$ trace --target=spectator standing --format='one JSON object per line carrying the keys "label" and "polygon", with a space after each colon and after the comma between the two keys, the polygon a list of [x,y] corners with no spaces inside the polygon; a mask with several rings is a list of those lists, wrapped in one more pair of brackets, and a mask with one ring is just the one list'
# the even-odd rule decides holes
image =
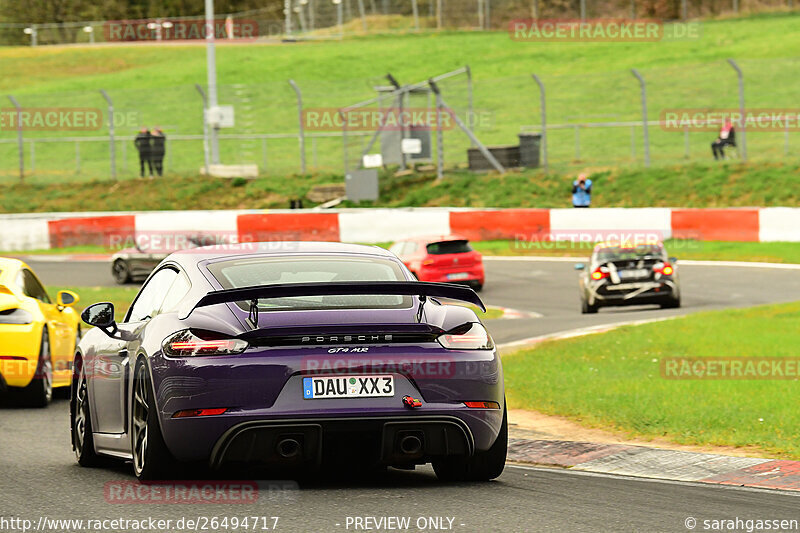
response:
{"label": "spectator standing", "polygon": [[711,144],[713,156],[715,160],[721,159],[725,159],[724,148],[727,144],[733,147],[736,147],[735,138],[735,131],[730,118],[726,118],[721,128],[720,133],[716,140]]}
{"label": "spectator standing", "polygon": [[577,180],[573,181],[572,192],[572,198],[573,206],[577,208],[586,208],[590,207],[592,186],[592,180],[588,178],[586,174],[580,174]]}
{"label": "spectator standing", "polygon": [[165,146],[166,138],[164,132],[158,127],[156,127],[153,132],[152,137],[152,141],[153,159],[156,171],[159,177],[163,176],[163,161],[165,154]]}
{"label": "spectator standing", "polygon": [[149,130],[145,127],[143,127],[134,139],[134,143],[139,155],[140,167],[140,177],[144,179],[145,173],[145,165],[148,165],[150,177],[154,176],[153,175],[152,150],[151,140],[152,136]]}

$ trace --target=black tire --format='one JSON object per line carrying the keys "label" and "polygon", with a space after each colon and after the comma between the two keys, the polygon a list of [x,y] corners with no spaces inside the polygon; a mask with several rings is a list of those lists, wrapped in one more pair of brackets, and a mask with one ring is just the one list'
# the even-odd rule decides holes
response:
{"label": "black tire", "polygon": [[121,259],[117,259],[112,266],[112,275],[116,283],[121,285],[129,283],[132,281],[132,278],[129,265],[126,261]]}
{"label": "black tire", "polygon": [[598,312],[598,306],[588,304],[587,300],[582,298],[581,303],[581,313],[584,314],[594,314]]}
{"label": "black tire", "polygon": [[43,329],[36,371],[31,383],[20,391],[20,397],[21,401],[24,406],[41,408],[47,407],[51,402],[53,397],[53,370],[51,352],[47,327],[46,324]]}
{"label": "black tire", "polygon": [[677,298],[677,299],[666,302],[661,304],[661,308],[664,309],[680,308],[681,306],[681,302],[680,298]]}
{"label": "black tire", "polygon": [[494,444],[485,452],[476,452],[472,457],[449,457],[433,462],[433,468],[439,480],[444,482],[457,481],[488,481],[499,477],[504,469],[507,456],[508,430],[507,411],[504,405],[503,419],[499,434]]}
{"label": "black tire", "polygon": [[140,481],[170,479],[174,461],[164,441],[161,431],[153,392],[147,367],[144,361],[140,359],[137,363],[134,374],[133,389],[133,406],[131,412],[131,445],[134,473]]}
{"label": "black tire", "polygon": [[83,467],[97,466],[103,462],[94,450],[93,435],[90,408],[88,398],[88,383],[82,360],[76,358],[71,389],[70,408],[70,420],[72,447],[79,465]]}

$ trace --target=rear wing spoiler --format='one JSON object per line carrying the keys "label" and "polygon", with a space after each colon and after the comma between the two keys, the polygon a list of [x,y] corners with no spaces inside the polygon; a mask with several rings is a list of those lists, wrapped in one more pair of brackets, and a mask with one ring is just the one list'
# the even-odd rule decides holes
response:
{"label": "rear wing spoiler", "polygon": [[385,282],[362,281],[360,282],[319,282],[256,286],[214,291],[210,292],[201,298],[187,311],[182,313],[181,319],[187,318],[195,309],[218,304],[265,299],[310,296],[349,295],[397,295],[439,297],[472,303],[485,312],[486,308],[479,296],[470,287],[440,283],[409,281]]}

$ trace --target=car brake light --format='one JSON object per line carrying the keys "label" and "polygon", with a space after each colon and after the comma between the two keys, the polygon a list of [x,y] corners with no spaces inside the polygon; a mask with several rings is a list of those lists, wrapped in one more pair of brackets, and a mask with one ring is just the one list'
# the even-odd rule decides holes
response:
{"label": "car brake light", "polygon": [[602,272],[599,268],[592,272],[591,277],[593,280],[598,281],[602,279],[606,278],[610,275],[606,272]]}
{"label": "car brake light", "polygon": [[211,408],[209,409],[190,409],[178,411],[173,414],[172,418],[183,418],[203,416],[209,416],[220,415],[226,412],[228,408]]}
{"label": "car brake light", "polygon": [[165,339],[162,345],[165,355],[177,357],[196,356],[234,355],[241,353],[249,347],[248,343],[242,339],[228,338],[204,339],[199,337],[196,333],[189,330],[182,330]]}
{"label": "car brake light", "polygon": [[668,276],[672,275],[674,272],[674,268],[668,263],[664,263],[663,266],[659,267],[654,267],[654,271]]}
{"label": "car brake light", "polygon": [[439,336],[437,340],[444,348],[460,350],[489,350],[494,348],[493,341],[481,323],[467,323]]}
{"label": "car brake light", "polygon": [[469,408],[486,409],[499,409],[500,407],[499,403],[491,401],[472,401],[463,403]]}

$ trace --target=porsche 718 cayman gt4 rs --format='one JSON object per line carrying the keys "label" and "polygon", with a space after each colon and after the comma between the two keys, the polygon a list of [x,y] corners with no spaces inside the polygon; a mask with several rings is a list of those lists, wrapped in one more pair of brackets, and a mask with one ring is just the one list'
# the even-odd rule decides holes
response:
{"label": "porsche 718 cayman gt4 rs", "polygon": [[76,353],[71,404],[72,442],[79,463],[87,466],[103,455],[130,460],[139,479],[164,478],[174,462],[204,462],[212,467],[243,466],[313,468],[329,463],[408,467],[431,462],[439,478],[451,480],[489,480],[501,474],[506,458],[507,426],[502,369],[491,337],[471,308],[441,303],[440,299],[460,300],[484,307],[474,290],[463,286],[418,282],[396,256],[377,247],[307,242],[200,248],[172,254],[149,276],[121,323],[115,323],[112,304],[98,303],[84,310],[83,320],[96,327],[86,333]]}

